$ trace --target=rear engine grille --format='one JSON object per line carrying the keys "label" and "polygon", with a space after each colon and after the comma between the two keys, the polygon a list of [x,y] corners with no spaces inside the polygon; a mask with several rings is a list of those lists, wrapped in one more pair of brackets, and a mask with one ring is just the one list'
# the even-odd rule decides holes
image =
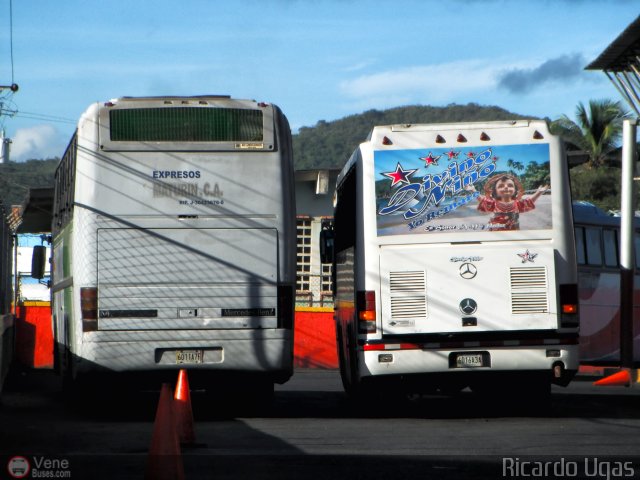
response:
{"label": "rear engine grille", "polygon": [[511,310],[512,314],[537,314],[548,313],[549,309],[548,300],[548,293],[547,270],[545,266],[539,267],[510,267],[511,304]]}
{"label": "rear engine grille", "polygon": [[390,272],[391,316],[392,320],[406,319],[419,317],[426,318],[427,314],[426,285],[426,273],[423,271],[407,271],[405,272]]}

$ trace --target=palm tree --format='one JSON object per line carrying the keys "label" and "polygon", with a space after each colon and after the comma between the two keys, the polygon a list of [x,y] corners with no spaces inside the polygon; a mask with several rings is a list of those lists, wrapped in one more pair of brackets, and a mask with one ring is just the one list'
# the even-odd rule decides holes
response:
{"label": "palm tree", "polygon": [[512,159],[507,160],[507,165],[509,168],[511,173],[514,174],[516,169],[519,173],[520,172],[525,168],[523,163]]}
{"label": "palm tree", "polygon": [[588,111],[581,101],[578,105],[575,114],[577,122],[564,115],[551,124],[551,132],[559,135],[569,144],[575,148],[584,152],[588,155],[588,167],[597,168],[603,163],[607,155],[618,147],[622,132],[622,120],[630,115],[624,108],[619,101],[605,100],[589,100]]}

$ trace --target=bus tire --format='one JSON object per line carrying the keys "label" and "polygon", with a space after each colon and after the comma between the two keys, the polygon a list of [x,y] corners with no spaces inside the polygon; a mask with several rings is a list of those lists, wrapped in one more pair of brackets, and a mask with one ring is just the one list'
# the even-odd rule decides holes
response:
{"label": "bus tire", "polygon": [[341,380],[345,392],[348,392],[350,386],[349,371],[344,347],[342,330],[339,326],[336,329],[337,347],[338,361]]}

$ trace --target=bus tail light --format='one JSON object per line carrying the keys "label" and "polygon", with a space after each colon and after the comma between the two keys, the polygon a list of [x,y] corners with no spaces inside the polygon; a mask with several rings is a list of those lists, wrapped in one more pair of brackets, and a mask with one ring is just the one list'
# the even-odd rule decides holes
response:
{"label": "bus tail light", "polygon": [[93,287],[82,287],[80,290],[81,312],[82,316],[82,328],[83,332],[98,331],[97,308],[98,304],[97,299],[97,288]]}
{"label": "bus tail light", "polygon": [[578,308],[578,288],[577,284],[562,284],[559,289],[561,310],[561,328],[574,328],[579,325]]}
{"label": "bus tail light", "polygon": [[375,291],[357,291],[357,308],[359,331],[361,333],[376,333],[376,310]]}
{"label": "bus tail light", "polygon": [[278,298],[278,327],[280,328],[293,329],[293,320],[294,316],[293,309],[293,287],[288,285],[279,285],[277,290]]}

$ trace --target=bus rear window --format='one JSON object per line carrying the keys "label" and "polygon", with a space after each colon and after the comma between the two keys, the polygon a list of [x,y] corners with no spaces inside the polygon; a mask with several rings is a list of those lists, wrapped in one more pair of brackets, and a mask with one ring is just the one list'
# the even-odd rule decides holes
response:
{"label": "bus rear window", "polygon": [[155,108],[115,109],[110,111],[110,137],[112,141],[131,142],[259,142],[263,140],[263,114],[261,110],[245,109],[176,107],[174,108]]}

